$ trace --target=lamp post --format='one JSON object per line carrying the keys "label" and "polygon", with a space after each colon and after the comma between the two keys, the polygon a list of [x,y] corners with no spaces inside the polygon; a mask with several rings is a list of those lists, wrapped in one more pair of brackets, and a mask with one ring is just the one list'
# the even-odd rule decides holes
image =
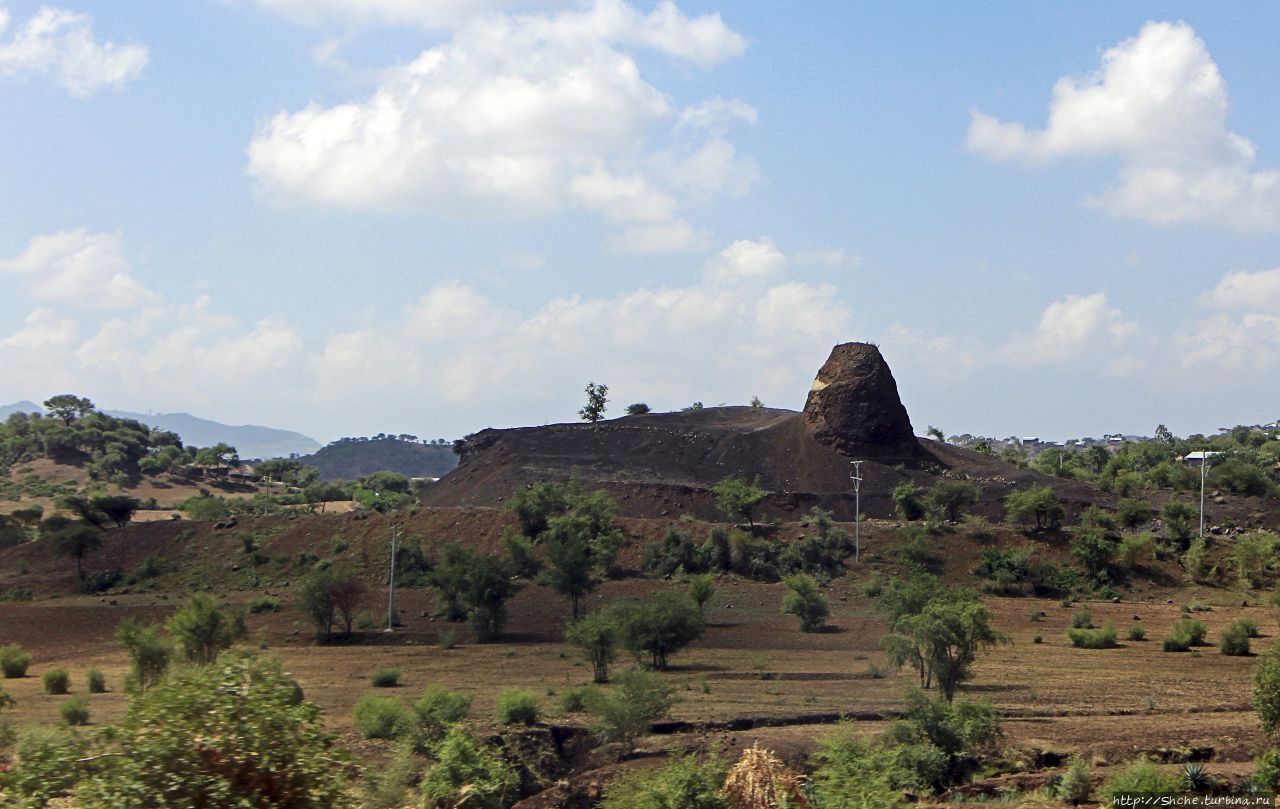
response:
{"label": "lamp post", "polygon": [[392,524],[392,530],[390,564],[387,622],[386,632],[393,632],[395,608],[394,604],[396,563],[399,544],[398,525]]}
{"label": "lamp post", "polygon": [[860,468],[863,461],[859,460],[850,461],[852,468],[850,476],[854,486],[855,494],[855,563],[860,563],[860,486],[862,479]]}

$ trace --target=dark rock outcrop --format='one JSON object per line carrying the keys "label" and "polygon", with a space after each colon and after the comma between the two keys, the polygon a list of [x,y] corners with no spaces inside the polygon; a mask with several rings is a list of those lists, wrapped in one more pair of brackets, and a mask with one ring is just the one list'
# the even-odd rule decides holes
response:
{"label": "dark rock outcrop", "polygon": [[848,455],[913,457],[920,452],[907,412],[900,399],[893,375],[877,347],[866,343],[845,343],[834,347],[828,359],[819,370],[807,398],[803,413],[806,431],[818,442]]}

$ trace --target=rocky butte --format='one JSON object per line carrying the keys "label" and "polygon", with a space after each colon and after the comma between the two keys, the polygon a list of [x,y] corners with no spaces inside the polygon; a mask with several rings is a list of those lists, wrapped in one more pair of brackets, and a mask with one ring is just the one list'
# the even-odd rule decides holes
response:
{"label": "rocky butte", "polygon": [[794,518],[815,505],[833,511],[839,519],[853,519],[850,460],[863,459],[862,511],[870,517],[892,517],[891,490],[907,479],[927,489],[943,473],[972,478],[997,489],[988,493],[998,498],[1019,477],[1032,476],[999,461],[916,437],[892,373],[877,346],[865,342],[836,345],[815,378],[802,411],[740,406],[629,416],[598,422],[480,431],[464,441],[459,467],[423,494],[424,506],[499,506],[514,491],[535,482],[580,480],[588,488],[604,488],[616,497],[622,516],[661,517],[688,514],[707,520],[720,517],[710,487],[729,475],[755,480],[770,493],[761,511],[767,516]]}

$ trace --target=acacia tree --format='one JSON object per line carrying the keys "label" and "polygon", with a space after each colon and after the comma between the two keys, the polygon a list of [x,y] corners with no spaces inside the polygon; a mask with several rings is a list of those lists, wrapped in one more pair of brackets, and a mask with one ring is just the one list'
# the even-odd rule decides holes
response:
{"label": "acacia tree", "polygon": [[934,512],[945,516],[948,522],[954,523],[958,520],[961,510],[966,506],[974,504],[978,501],[978,492],[976,487],[968,482],[953,480],[941,480],[926,494],[925,501]]}
{"label": "acacia tree", "polygon": [[354,575],[347,573],[334,577],[329,584],[329,596],[336,614],[341,616],[345,629],[345,635],[351,635],[354,616],[363,603],[368,591],[364,583]]}
{"label": "acacia tree", "polygon": [[101,547],[102,541],[100,532],[93,530],[89,525],[82,523],[72,523],[53,534],[52,539],[54,549],[61,555],[70,557],[75,559],[78,578],[83,581],[85,577],[83,570],[83,560],[85,556]]}
{"label": "acacia tree", "polygon": [[762,488],[741,478],[731,476],[720,481],[711,488],[716,498],[718,507],[731,517],[746,519],[752,532],[754,533],[754,523],[753,518],[755,507],[766,498],[767,492]]}
{"label": "acacia tree", "polygon": [[617,615],[625,647],[637,654],[645,653],[650,656],[652,669],[659,670],[667,669],[670,656],[701,636],[704,626],[697,607],[685,594],[668,591],[659,593],[646,601],[619,609]]}
{"label": "acacia tree", "polygon": [[91,499],[91,506],[101,513],[118,527],[123,527],[131,520],[141,504],[137,499],[124,495],[100,495]]}
{"label": "acacia tree", "polygon": [[243,615],[228,609],[221,608],[207,595],[195,594],[186,605],[171,616],[165,626],[179,643],[187,660],[198,665],[207,665],[212,663],[222,651],[228,649],[246,633]]}
{"label": "acacia tree", "polygon": [[895,666],[910,664],[919,671],[921,683],[927,689],[935,678],[939,689],[946,701],[951,701],[958,686],[970,677],[971,669],[979,651],[1008,641],[1007,636],[997,632],[990,626],[991,612],[972,591],[955,591],[936,596],[928,601],[919,612],[903,615],[894,623],[894,632],[881,641]]}
{"label": "acacia tree", "polygon": [[580,601],[595,588],[596,582],[592,575],[593,560],[588,540],[582,531],[567,529],[581,525],[581,521],[565,522],[565,530],[552,532],[552,541],[549,553],[549,567],[540,575],[540,581],[570,599],[572,619],[576,620],[580,614]]}
{"label": "acacia tree", "polygon": [[585,421],[594,423],[601,420],[607,405],[608,386],[604,384],[598,384],[591,380],[586,387],[587,403],[579,412],[580,417]]}

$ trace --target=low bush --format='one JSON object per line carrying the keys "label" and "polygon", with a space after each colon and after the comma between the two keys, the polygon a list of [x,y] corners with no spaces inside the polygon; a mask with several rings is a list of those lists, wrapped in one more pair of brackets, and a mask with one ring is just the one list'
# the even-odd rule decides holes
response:
{"label": "low bush", "polygon": [[417,716],[420,728],[429,739],[441,738],[449,727],[466,719],[469,714],[472,700],[468,697],[456,693],[439,686],[434,686],[427,689],[419,700],[414,703],[413,710]]}
{"label": "low bush", "polygon": [[821,630],[829,613],[828,605],[816,580],[808,574],[794,574],[783,579],[787,589],[782,612],[794,615],[799,619],[801,632],[817,632]]}
{"label": "low bush", "polygon": [[505,689],[498,694],[496,705],[496,718],[499,723],[505,725],[534,725],[538,723],[540,714],[537,697],[531,692],[520,689]]}
{"label": "low bush", "polygon": [[630,751],[641,737],[649,733],[652,723],[665,716],[673,702],[671,689],[656,675],[637,668],[629,668],[617,676],[613,688],[597,690],[587,701],[587,710],[598,719],[598,731],[605,741],[620,743],[625,750]]}
{"label": "low bush", "polygon": [[518,796],[519,778],[513,767],[496,752],[478,742],[462,727],[454,726],[432,752],[435,762],[422,779],[418,787],[423,799],[423,806],[432,809],[447,807],[462,807],[480,809],[493,809],[510,806]]}
{"label": "low bush", "polygon": [[1140,626],[1133,626],[1129,628],[1127,635],[1128,640],[1133,641],[1144,641],[1146,638],[1146,629]]}
{"label": "low bush", "polygon": [[0,645],[0,672],[6,678],[16,678],[25,677],[32,658],[22,647],[16,644]]}
{"label": "low bush", "polygon": [[[722,762],[714,758],[701,762],[693,755],[677,755],[662,766],[630,770],[614,780],[605,791],[601,809],[652,809],[656,807],[678,807],[690,809],[728,809],[730,802],[720,791],[728,770]],[[742,805],[766,806],[762,802]],[[769,801],[768,805],[782,805]]]}
{"label": "low bush", "polygon": [[1056,797],[1066,803],[1077,805],[1088,801],[1092,789],[1091,780],[1091,766],[1087,760],[1078,755],[1073,755],[1069,761],[1066,769],[1053,791]]}
{"label": "low bush", "polygon": [[367,739],[393,739],[398,738],[412,731],[415,723],[414,714],[395,697],[366,694],[354,705],[353,716],[356,726]]}
{"label": "low bush", "polygon": [[595,689],[590,686],[569,687],[562,692],[558,701],[558,706],[562,713],[579,713],[585,711]]}
{"label": "low bush", "polygon": [[1205,645],[1205,636],[1207,631],[1203,623],[1195,619],[1183,618],[1174,623],[1171,633],[1164,641],[1164,651],[1186,651],[1193,646]]}
{"label": "low bush", "polygon": [[1179,792],[1179,777],[1175,774],[1164,770],[1148,759],[1144,757],[1134,760],[1102,784],[1100,797],[1102,806],[1111,805],[1114,795],[1122,793],[1144,793],[1169,794]]}
{"label": "low bush", "polygon": [[1078,648],[1099,649],[1116,647],[1117,633],[1114,624],[1108,621],[1103,627],[1090,629],[1079,629],[1075,628],[1068,630],[1067,634],[1073,646]]}
{"label": "low bush", "polygon": [[33,600],[34,596],[33,592],[29,588],[15,584],[3,593],[0,593],[0,601],[25,602]]}
{"label": "low bush", "polygon": [[1072,628],[1077,629],[1087,629],[1092,627],[1092,615],[1089,608],[1085,607],[1073,613],[1072,620]]}
{"label": "low bush", "polygon": [[379,688],[390,688],[399,686],[399,680],[401,673],[401,669],[397,668],[384,668],[376,671],[371,677],[371,686]]}
{"label": "low bush", "polygon": [[87,674],[86,678],[88,691],[91,693],[104,693],[107,691],[105,677],[101,671],[96,669],[91,669]]}
{"label": "low bush", "polygon": [[262,614],[279,612],[281,608],[281,604],[278,598],[270,596],[261,596],[250,601],[248,607],[249,614]]}
{"label": "low bush", "polygon": [[87,697],[77,696],[66,701],[60,705],[59,710],[60,716],[67,725],[76,726],[82,726],[89,723],[90,717]]}
{"label": "low bush", "polygon": [[1239,620],[1235,620],[1222,630],[1219,642],[1220,653],[1227,656],[1248,656],[1250,652],[1250,637],[1247,626],[1243,625]]}
{"label": "low bush", "polygon": [[1233,622],[1240,625],[1244,630],[1249,638],[1256,638],[1261,637],[1256,619],[1249,617],[1239,617]]}
{"label": "low bush", "polygon": [[43,686],[45,693],[52,695],[64,695],[68,693],[70,688],[70,680],[68,672],[65,669],[57,668],[45,672],[42,677]]}
{"label": "low bush", "polygon": [[118,569],[109,569],[107,570],[97,571],[84,577],[79,586],[80,592],[88,594],[94,594],[102,592],[111,588],[124,579],[124,573]]}

